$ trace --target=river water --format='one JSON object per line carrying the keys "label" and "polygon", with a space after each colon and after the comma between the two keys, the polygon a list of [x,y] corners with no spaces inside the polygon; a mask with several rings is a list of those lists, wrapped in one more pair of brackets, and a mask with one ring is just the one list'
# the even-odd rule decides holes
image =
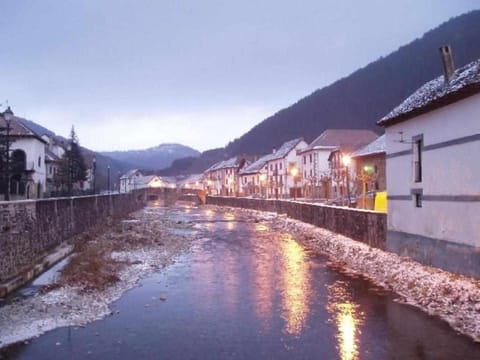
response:
{"label": "river water", "polygon": [[326,258],[310,252],[297,243],[291,235],[270,230],[268,221],[259,221],[235,212],[185,207],[171,215],[183,222],[192,222],[196,233],[202,236],[193,243],[191,251],[177,259],[175,263],[162,271],[146,278],[135,288],[125,293],[121,299],[111,305],[114,315],[82,327],[59,328],[31,341],[10,347],[0,357],[16,359],[343,359],[480,359],[480,346],[455,333],[444,323],[409,306],[397,303],[393,295],[383,292],[364,279],[348,276],[328,266]]}

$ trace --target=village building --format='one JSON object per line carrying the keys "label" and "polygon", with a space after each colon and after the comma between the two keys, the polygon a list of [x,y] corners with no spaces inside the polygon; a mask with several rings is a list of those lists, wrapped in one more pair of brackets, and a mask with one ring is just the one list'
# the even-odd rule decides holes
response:
{"label": "village building", "polygon": [[138,188],[138,184],[143,176],[143,175],[140,170],[136,169],[133,169],[121,176],[119,181],[120,183],[120,193],[128,193]]}
{"label": "village building", "polygon": [[[46,142],[32,130],[23,123],[20,118],[13,116],[10,122],[9,140],[10,144],[10,163],[9,185],[10,200],[43,198],[46,185],[45,147]],[[7,183],[2,181],[1,187],[2,200],[6,191]],[[6,128],[7,125],[4,118],[0,116],[0,128]]]}
{"label": "village building", "polygon": [[178,182],[178,187],[182,189],[203,190],[204,190],[204,175],[202,174],[192,174]]}
{"label": "village building", "polygon": [[301,138],[297,138],[286,142],[277,150],[274,149],[267,161],[267,197],[274,198],[301,197],[302,195],[302,176],[300,172],[300,168],[298,152],[307,147],[307,143]]}
{"label": "village building", "polygon": [[445,74],[425,84],[391,112],[377,123],[385,128],[388,201],[388,220],[387,249],[408,256],[422,262],[447,270],[480,277],[480,163],[477,158],[480,152],[480,59],[454,71],[450,47],[441,47]]}
{"label": "village building", "polygon": [[232,196],[237,196],[239,192],[239,172],[244,166],[248,164],[244,158],[239,156],[236,156],[224,161],[221,161],[213,165],[204,172],[206,184],[207,193],[211,195]]}
{"label": "village building", "polygon": [[374,209],[374,201],[376,192],[386,191],[386,148],[385,135],[383,135],[364,147],[352,153],[351,156],[354,164],[353,168],[355,169],[354,177],[356,194],[361,201],[357,201],[357,207],[370,209]]}
{"label": "village building", "polygon": [[365,129],[337,129],[328,131],[330,140],[326,143],[333,145],[336,144],[335,149],[330,152],[328,159],[330,171],[330,183],[331,189],[328,194],[330,198],[344,197],[348,195],[353,195],[357,192],[354,179],[355,169],[354,164],[349,162],[351,155],[357,150],[365,146],[375,140],[378,136],[375,132]]}
{"label": "village building", "polygon": [[255,161],[251,164],[245,167],[239,172],[240,180],[240,195],[245,196],[251,196],[266,197],[267,186],[268,166],[267,162],[271,159],[271,154],[268,154],[261,157]]}

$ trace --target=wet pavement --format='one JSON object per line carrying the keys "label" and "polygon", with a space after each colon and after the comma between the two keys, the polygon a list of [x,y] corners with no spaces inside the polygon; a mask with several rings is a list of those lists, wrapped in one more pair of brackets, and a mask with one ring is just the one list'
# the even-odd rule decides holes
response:
{"label": "wet pavement", "polygon": [[178,258],[175,264],[143,280],[139,286],[125,293],[123,297],[111,305],[114,315],[82,327],[60,328],[28,342],[15,345],[0,353],[0,358],[25,359],[293,359],[480,359],[480,346],[451,330],[446,324],[411,307],[395,302],[394,296],[383,292],[365,280],[345,275],[327,265],[327,259],[306,250],[288,234],[275,232],[269,229],[269,222],[226,211],[187,207],[176,212],[174,216],[181,222],[192,222],[203,237],[194,243],[190,252]]}

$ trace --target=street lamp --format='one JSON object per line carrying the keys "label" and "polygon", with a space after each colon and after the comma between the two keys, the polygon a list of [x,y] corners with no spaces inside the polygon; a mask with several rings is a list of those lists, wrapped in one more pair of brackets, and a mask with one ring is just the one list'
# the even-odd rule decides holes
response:
{"label": "street lamp", "polygon": [[96,157],[93,157],[92,166],[92,171],[93,193],[95,196],[96,192]]}
{"label": "street lamp", "polygon": [[350,198],[349,179],[349,170],[348,166],[351,162],[351,158],[350,155],[346,154],[342,156],[342,162],[345,167],[346,177],[346,181],[347,199],[347,206],[350,206]]}
{"label": "street lamp", "polygon": [[5,159],[6,160],[5,167],[5,175],[6,187],[4,197],[5,202],[10,200],[10,139],[11,121],[14,116],[14,114],[9,105],[6,110],[2,113],[0,113],[1,116],[4,120],[6,124],[5,128],[0,128],[0,132],[6,130]]}
{"label": "street lamp", "polygon": [[296,195],[297,189],[296,185],[297,181],[298,169],[296,167],[292,167],[290,171],[291,174],[293,178],[294,182],[294,200],[296,200]]}
{"label": "street lamp", "polygon": [[259,178],[260,182],[260,193],[263,198],[263,185],[266,179],[266,174],[260,174]]}
{"label": "street lamp", "polygon": [[110,194],[110,167],[108,164],[107,169],[107,186],[108,194]]}

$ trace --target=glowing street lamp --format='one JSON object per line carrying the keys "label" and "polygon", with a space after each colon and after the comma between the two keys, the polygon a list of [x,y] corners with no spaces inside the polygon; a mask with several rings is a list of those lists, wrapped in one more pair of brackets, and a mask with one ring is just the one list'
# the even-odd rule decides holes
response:
{"label": "glowing street lamp", "polygon": [[266,174],[260,174],[259,178],[260,182],[260,193],[263,197],[263,185],[265,182],[266,178]]}
{"label": "glowing street lamp", "polygon": [[296,200],[297,184],[296,186],[297,182],[298,169],[296,167],[292,167],[290,171],[291,176],[293,177],[294,183],[294,200]]}

